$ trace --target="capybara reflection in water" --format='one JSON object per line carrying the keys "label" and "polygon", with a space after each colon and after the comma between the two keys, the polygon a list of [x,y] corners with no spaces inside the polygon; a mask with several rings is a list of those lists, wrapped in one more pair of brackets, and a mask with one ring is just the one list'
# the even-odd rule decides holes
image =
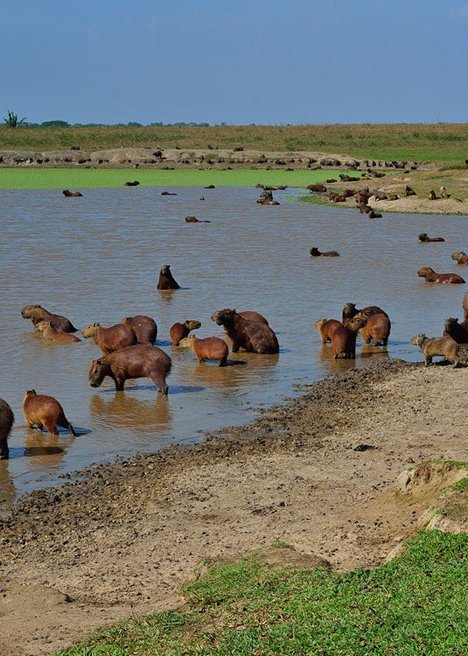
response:
{"label": "capybara reflection in water", "polygon": [[463,265],[468,265],[468,256],[465,252],[461,251],[457,252],[454,252],[451,256],[452,259],[456,260],[458,264]]}
{"label": "capybara reflection in water", "polygon": [[41,430],[44,429],[52,435],[58,435],[57,425],[66,428],[74,437],[76,434],[71,424],[66,417],[63,409],[61,405],[54,397],[46,395],[38,395],[34,389],[26,392],[23,399],[23,412],[27,426],[32,428],[35,427]]}
{"label": "capybara reflection in water", "polygon": [[169,336],[174,347],[179,346],[181,340],[188,336],[191,331],[197,329],[201,327],[201,322],[194,320],[187,320],[183,323],[176,322],[176,323],[172,325],[169,331]]}
{"label": "capybara reflection in water", "polygon": [[319,332],[321,336],[322,342],[324,344],[331,341],[333,334],[338,327],[342,327],[343,325],[340,321],[332,319],[320,318],[315,322],[314,326]]}
{"label": "capybara reflection in water", "polygon": [[10,406],[7,402],[0,398],[0,459],[8,459],[9,455],[8,441],[8,437],[14,422],[14,414]]}
{"label": "capybara reflection in water", "polygon": [[361,309],[357,309],[355,303],[347,303],[343,306],[342,315],[342,320],[344,325],[348,319],[349,320],[359,314],[364,317],[369,317],[375,314],[383,314],[388,317],[388,314],[384,310],[377,306],[367,306]]}
{"label": "capybara reflection in water", "polygon": [[331,348],[334,358],[351,359],[355,359],[356,339],[357,333],[365,324],[365,319],[361,317],[354,317],[347,322],[346,327],[344,326],[337,327],[332,336],[331,341]]}
{"label": "capybara reflection in water", "polygon": [[77,336],[67,332],[59,331],[54,327],[51,321],[41,321],[36,324],[36,327],[41,333],[44,338],[51,341],[64,344],[80,342],[81,341]]}
{"label": "capybara reflection in water", "polygon": [[145,315],[138,315],[131,317],[126,317],[121,320],[122,325],[123,325],[134,333],[137,343],[142,344],[152,344],[156,341],[157,333],[157,325],[153,318]]}
{"label": "capybara reflection in water", "polygon": [[65,317],[60,315],[54,314],[50,312],[40,305],[36,304],[23,307],[21,314],[23,318],[31,320],[35,327],[40,321],[50,321],[52,325],[56,330],[69,333],[76,332],[77,330],[69,320]]}
{"label": "capybara reflection in water", "polygon": [[354,318],[361,318],[365,320],[365,324],[359,331],[363,339],[365,344],[369,344],[373,340],[376,345],[387,345],[391,327],[391,323],[389,317],[383,313],[372,314],[370,317],[359,313]]}
{"label": "capybara reflection in water", "polygon": [[433,356],[442,356],[447,360],[452,363],[455,368],[458,364],[459,358],[459,346],[451,337],[439,337],[429,338],[424,334],[419,334],[411,338],[411,344],[419,347],[424,356],[425,366],[429,366],[432,362]]}
{"label": "capybara reflection in water", "polygon": [[179,289],[180,285],[176,281],[173,276],[170,270],[170,265],[164,265],[160,271],[157,287],[158,290],[172,290]]}
{"label": "capybara reflection in water", "polygon": [[104,355],[112,352],[117,351],[137,343],[137,339],[133,331],[122,324],[117,324],[108,328],[101,326],[98,321],[83,328],[82,333],[83,337],[92,339]]}
{"label": "capybara reflection in water", "polygon": [[181,340],[179,345],[184,348],[190,348],[197,358],[199,363],[202,363],[206,360],[219,360],[219,366],[225,366],[226,364],[229,351],[228,346],[224,340],[217,337],[199,338],[192,334]]}
{"label": "capybara reflection in water", "polygon": [[81,192],[77,191],[71,191],[67,189],[62,192],[65,197],[82,197],[83,195]]}
{"label": "capybara reflection in water", "polygon": [[445,321],[444,326],[444,335],[451,338],[459,344],[468,344],[468,320],[464,320],[463,322],[459,323],[457,318],[450,317]]}
{"label": "capybara reflection in water", "polygon": [[428,267],[423,267],[417,271],[417,275],[424,278],[426,282],[444,284],[462,284],[466,281],[459,275],[455,273],[444,273],[444,274],[435,272],[432,268]]}
{"label": "capybara reflection in water", "polygon": [[318,248],[313,246],[310,250],[310,255],[313,257],[338,257],[339,253],[336,251],[334,251],[320,252]]}
{"label": "capybara reflection in water", "polygon": [[168,395],[168,387],[166,383],[166,377],[170,374],[172,363],[170,357],[158,347],[138,344],[104,356],[92,362],[88,373],[90,385],[94,387],[99,387],[106,376],[114,379],[116,391],[122,391],[126,380],[145,377],[150,378],[163,394]]}
{"label": "capybara reflection in water", "polygon": [[432,237],[432,238],[426,233],[420,233],[418,236],[418,240],[422,243],[440,242],[444,242],[446,240],[442,237]]}
{"label": "capybara reflection in water", "polygon": [[279,345],[275,334],[269,326],[257,321],[250,321],[241,316],[233,309],[224,309],[211,315],[211,319],[219,325],[223,325],[228,336],[231,340],[232,344],[232,351],[237,352],[241,347],[248,352],[262,354],[273,354],[279,352]]}

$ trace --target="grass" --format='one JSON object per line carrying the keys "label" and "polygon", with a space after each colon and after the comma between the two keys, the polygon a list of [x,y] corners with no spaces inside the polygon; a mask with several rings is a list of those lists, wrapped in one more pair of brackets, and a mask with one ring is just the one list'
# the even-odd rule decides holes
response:
{"label": "grass", "polygon": [[357,570],[341,576],[322,569],[311,570],[295,569],[272,570],[253,557],[241,562],[210,569],[205,576],[187,588],[188,603],[179,610],[145,617],[106,629],[78,646],[62,652],[60,656],[234,656],[263,656],[277,654],[284,656],[460,656],[468,651],[468,630],[466,612],[465,583],[468,572],[466,559],[468,534],[449,535],[436,531],[426,531],[419,534],[409,541],[402,556],[374,570]]}
{"label": "grass", "polygon": [[142,187],[206,186],[210,184],[217,186],[254,186],[258,183],[270,185],[285,185],[303,187],[309,184],[323,181],[330,177],[337,176],[339,172],[328,170],[300,170],[290,171],[255,169],[240,169],[228,171],[216,170],[178,169],[172,170],[134,169],[54,169],[0,168],[0,189],[59,189],[118,188],[123,187],[125,182],[137,179]]}
{"label": "grass", "polygon": [[240,147],[261,151],[308,151],[347,154],[360,158],[396,160],[404,159],[462,164],[468,156],[468,124],[437,124],[433,125],[411,124],[379,125],[362,124],[356,125],[251,126],[197,126],[125,127],[117,126],[97,127],[19,127],[14,129],[0,125],[0,150],[31,150],[35,151],[58,150],[78,146],[83,150],[97,150],[124,147],[152,147],[194,149],[211,147],[215,157],[217,148],[229,148]]}

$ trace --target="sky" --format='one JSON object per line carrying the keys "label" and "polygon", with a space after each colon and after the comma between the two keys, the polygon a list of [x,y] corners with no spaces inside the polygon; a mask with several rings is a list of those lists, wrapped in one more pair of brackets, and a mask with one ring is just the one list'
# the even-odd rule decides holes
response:
{"label": "sky", "polygon": [[468,122],[468,0],[229,0],[25,0],[18,2],[0,0],[0,117],[6,117],[8,109],[31,122],[62,120],[72,123],[154,123],[197,122],[237,124],[426,123],[447,122]]}

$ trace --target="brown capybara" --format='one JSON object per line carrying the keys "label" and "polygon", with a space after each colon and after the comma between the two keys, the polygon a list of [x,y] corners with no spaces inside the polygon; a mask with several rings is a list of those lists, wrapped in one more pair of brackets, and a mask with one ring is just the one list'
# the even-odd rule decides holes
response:
{"label": "brown capybara", "polygon": [[457,318],[450,317],[445,321],[444,326],[444,331],[443,335],[451,338],[459,344],[468,344],[468,320],[464,320],[463,322],[459,323]]}
{"label": "brown capybara", "polygon": [[137,180],[133,180],[135,181],[128,181],[124,183],[124,186],[131,187],[135,186],[139,186],[140,184],[141,183]]}
{"label": "brown capybara", "polygon": [[419,347],[424,356],[425,366],[429,366],[432,362],[433,356],[442,356],[447,360],[452,363],[455,368],[458,364],[459,358],[459,346],[451,337],[439,337],[429,338],[424,334],[419,334],[411,338],[411,344]]}
{"label": "brown capybara", "polygon": [[44,429],[52,435],[58,435],[57,426],[65,427],[72,435],[77,436],[71,424],[65,416],[64,411],[61,405],[54,397],[46,395],[38,395],[34,389],[26,392],[23,399],[23,412],[27,426],[32,428],[36,427],[40,430]]}
{"label": "brown capybara", "polygon": [[245,319],[249,321],[252,321],[262,323],[268,326],[269,326],[268,320],[261,314],[255,311],[242,311],[238,312],[238,314]]}
{"label": "brown capybara", "polygon": [[169,332],[169,336],[171,340],[174,347],[179,346],[180,341],[189,335],[190,332],[201,327],[201,322],[194,320],[187,320],[183,323],[176,322],[170,329]]}
{"label": "brown capybara", "polygon": [[41,332],[42,336],[46,339],[54,342],[66,344],[71,343],[82,342],[77,336],[70,333],[65,332],[57,330],[53,325],[51,321],[41,321],[36,324],[36,328]]}
{"label": "brown capybara", "polygon": [[145,315],[138,315],[131,317],[124,317],[120,323],[133,332],[136,338],[137,343],[142,344],[154,344],[157,336],[157,325],[153,318]]}
{"label": "brown capybara", "polygon": [[179,345],[184,348],[190,348],[197,358],[199,363],[202,363],[206,360],[219,360],[219,366],[225,366],[226,364],[229,351],[228,346],[224,340],[217,337],[199,338],[192,334],[181,340]]}
{"label": "brown capybara", "polygon": [[83,195],[81,192],[77,191],[71,191],[67,189],[62,192],[65,197],[82,197]]}
{"label": "brown capybara", "polygon": [[367,306],[359,310],[355,307],[357,306],[353,303],[346,303],[343,308],[342,313],[342,321],[344,325],[346,325],[346,321],[350,320],[358,314],[364,317],[369,317],[375,314],[383,314],[388,317],[388,314],[384,310],[377,306]]}
{"label": "brown capybara", "polygon": [[321,318],[315,322],[314,326],[319,332],[321,336],[322,342],[324,344],[331,341],[333,334],[338,327],[342,327],[343,325],[340,321],[332,319]]}
{"label": "brown capybara", "polygon": [[144,377],[149,377],[163,394],[168,395],[168,387],[166,383],[166,378],[170,373],[172,364],[171,359],[163,350],[155,346],[137,344],[109,354],[92,361],[88,374],[90,385],[94,387],[99,387],[106,376],[113,378],[116,391],[122,391],[126,380]]}
{"label": "brown capybara", "polygon": [[269,326],[257,321],[250,321],[239,315],[235,309],[223,309],[212,314],[211,319],[218,325],[223,325],[228,336],[231,340],[232,344],[232,351],[237,352],[241,347],[248,352],[262,354],[273,354],[279,352],[279,345],[275,334]]}
{"label": "brown capybara", "polygon": [[63,316],[51,313],[40,305],[37,304],[33,305],[27,305],[20,311],[23,318],[31,320],[35,327],[39,321],[50,321],[55,329],[64,332],[70,333],[77,332],[77,330],[69,320]]}
{"label": "brown capybara", "polygon": [[424,243],[441,242],[445,242],[445,239],[442,237],[432,237],[432,238],[426,233],[419,233],[418,238],[419,242]]}
{"label": "brown capybara", "polygon": [[7,402],[0,398],[0,459],[8,459],[9,455],[8,441],[8,437],[15,419],[14,414],[10,406]]}
{"label": "brown capybara", "polygon": [[83,337],[92,339],[104,355],[112,352],[117,351],[137,343],[136,335],[133,331],[122,324],[117,324],[107,328],[100,325],[98,321],[83,328],[82,333]]}
{"label": "brown capybara", "polygon": [[463,297],[463,301],[462,305],[464,316],[464,320],[465,322],[468,318],[468,292],[465,292],[464,296]]}
{"label": "brown capybara", "polygon": [[211,221],[207,220],[200,220],[196,218],[197,217],[190,215],[192,216],[189,216],[185,217],[185,222],[190,223],[211,223]]}
{"label": "brown capybara", "polygon": [[373,340],[375,345],[387,345],[391,327],[391,323],[388,315],[381,313],[373,314],[368,317],[359,313],[353,318],[362,318],[365,320],[365,324],[359,331],[363,339],[365,344],[369,344]]}
{"label": "brown capybara", "polygon": [[365,319],[363,318],[354,317],[348,321],[346,326],[340,326],[334,331],[331,340],[331,350],[335,359],[355,359],[356,341],[357,333],[365,324]]}
{"label": "brown capybara", "polygon": [[179,289],[180,285],[176,281],[173,276],[170,270],[170,265],[164,265],[160,271],[157,287],[158,290],[172,290]]}
{"label": "brown capybara", "polygon": [[466,281],[459,275],[455,273],[445,273],[443,274],[435,272],[432,268],[428,267],[423,267],[417,271],[417,276],[424,278],[426,282],[444,284],[462,284]]}
{"label": "brown capybara", "polygon": [[339,253],[336,251],[320,252],[318,248],[313,246],[310,250],[310,255],[313,257],[338,257]]}
{"label": "brown capybara", "polygon": [[454,252],[451,256],[452,259],[456,260],[458,264],[463,265],[468,265],[468,256],[465,252],[461,251],[457,252]]}

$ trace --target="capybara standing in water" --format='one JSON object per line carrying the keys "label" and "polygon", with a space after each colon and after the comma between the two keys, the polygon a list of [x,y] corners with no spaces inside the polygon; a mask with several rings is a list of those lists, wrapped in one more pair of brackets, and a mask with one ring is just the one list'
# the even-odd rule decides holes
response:
{"label": "capybara standing in water", "polygon": [[219,366],[225,366],[226,364],[229,351],[228,346],[224,340],[218,337],[198,338],[192,334],[181,340],[179,345],[184,348],[189,347],[197,358],[199,363],[202,363],[206,360],[219,360]]}
{"label": "capybara standing in water", "polygon": [[365,324],[359,331],[363,339],[365,344],[369,344],[373,339],[375,344],[376,345],[387,345],[391,327],[391,323],[389,317],[383,313],[374,314],[368,317],[359,313],[353,318],[362,318],[365,320]]}
{"label": "capybara standing in water", "polygon": [[121,323],[135,334],[136,339],[138,344],[154,344],[157,336],[157,324],[151,317],[144,315],[138,315],[131,317],[126,317],[121,320]]}
{"label": "capybara standing in water", "polygon": [[459,345],[450,337],[439,337],[429,338],[424,334],[419,334],[411,338],[411,344],[419,347],[424,356],[425,362],[425,366],[429,366],[432,362],[433,356],[442,356],[447,360],[452,363],[454,368],[458,365],[459,357]]}
{"label": "capybara standing in water", "polygon": [[201,327],[201,322],[194,320],[187,320],[183,323],[176,322],[176,323],[172,325],[169,331],[169,336],[172,342],[172,345],[175,347],[179,346],[181,340],[188,336],[191,331],[197,329]]}
{"label": "capybara standing in water", "polygon": [[350,320],[358,314],[364,317],[369,317],[375,314],[384,314],[385,316],[389,316],[384,310],[377,306],[367,306],[359,310],[355,307],[357,306],[353,303],[346,303],[343,308],[342,313],[342,321],[346,326],[346,321]]}
{"label": "capybara standing in water", "polygon": [[432,238],[426,233],[419,233],[418,238],[419,242],[424,243],[441,242],[445,242],[445,239],[442,237],[432,237]]}
{"label": "capybara standing in water", "polygon": [[55,329],[63,332],[72,333],[78,331],[69,320],[63,316],[51,313],[40,305],[37,304],[33,305],[27,305],[22,309],[21,314],[23,318],[31,320],[35,327],[39,321],[50,321],[52,325]]}
{"label": "capybara standing in water", "polygon": [[57,426],[65,427],[73,436],[77,436],[71,424],[65,416],[64,411],[61,405],[54,397],[46,395],[38,395],[34,389],[26,392],[23,399],[23,411],[26,423],[31,428],[36,427],[41,430],[44,429],[52,435],[58,435]]}
{"label": "capybara standing in water", "polygon": [[172,363],[170,357],[158,347],[137,344],[104,356],[92,362],[88,373],[90,385],[98,388],[107,375],[114,380],[116,391],[122,391],[126,380],[144,377],[149,377],[163,394],[168,395],[168,387],[166,383],[166,377],[170,374]]}
{"label": "capybara standing in water", "polygon": [[241,347],[248,352],[262,354],[273,354],[279,352],[279,345],[275,334],[269,326],[259,322],[247,320],[241,316],[233,309],[224,309],[211,315],[211,319],[219,325],[223,325],[228,336],[231,340],[232,344],[232,351],[237,352]]}
{"label": "capybara standing in water", "polygon": [[81,340],[75,335],[55,329],[51,321],[41,321],[36,324],[36,327],[41,333],[44,338],[51,341],[64,344],[80,342]]}
{"label": "capybara standing in water", "polygon": [[365,324],[365,319],[361,317],[354,317],[348,321],[346,326],[340,326],[334,331],[331,340],[331,349],[335,359],[341,358],[346,359],[355,359],[356,341],[357,333]]}
{"label": "capybara standing in water", "polygon": [[444,326],[444,335],[451,338],[459,344],[468,344],[468,320],[464,320],[463,322],[459,323],[457,318],[450,317],[445,321]]}
{"label": "capybara standing in water", "polygon": [[444,284],[462,284],[466,281],[459,275],[455,273],[445,273],[443,274],[435,272],[432,268],[428,267],[423,267],[417,271],[417,275],[424,278],[426,282]]}
{"label": "capybara standing in water", "polygon": [[98,321],[83,328],[82,333],[83,337],[92,339],[104,355],[112,352],[117,351],[137,343],[136,335],[133,331],[122,324],[117,324],[108,328],[101,326]]}
{"label": "capybara standing in water", "polygon": [[7,402],[0,398],[0,459],[8,459],[9,455],[8,441],[8,437],[14,422],[14,414],[11,408]]}
{"label": "capybara standing in water", "polygon": [[176,281],[173,276],[170,270],[170,265],[164,265],[160,271],[157,287],[158,290],[172,290],[179,289],[180,285]]}
{"label": "capybara standing in water", "polygon": [[340,321],[332,319],[321,318],[315,322],[314,326],[319,332],[321,336],[322,341],[323,345],[330,341],[331,341],[333,334],[338,327],[342,327],[343,325]]}
{"label": "capybara standing in water", "polygon": [[468,265],[468,256],[465,252],[461,251],[457,252],[454,252],[451,256],[452,259],[456,260],[458,264],[463,265]]}

